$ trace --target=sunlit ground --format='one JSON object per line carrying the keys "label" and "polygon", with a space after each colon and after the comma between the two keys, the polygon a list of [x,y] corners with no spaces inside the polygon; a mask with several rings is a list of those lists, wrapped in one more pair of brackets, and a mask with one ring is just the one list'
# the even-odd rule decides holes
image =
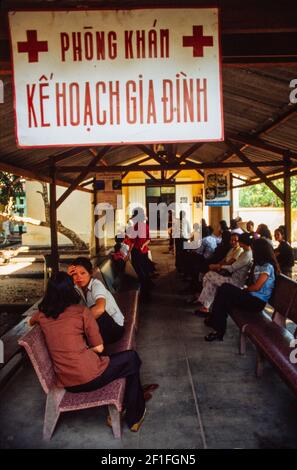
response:
{"label": "sunlit ground", "polygon": [[15,259],[11,259],[9,263],[10,264],[5,264],[1,266],[0,267],[0,276],[10,275],[11,274],[19,271],[32,265],[32,264],[35,260],[35,258],[22,258],[22,261]]}

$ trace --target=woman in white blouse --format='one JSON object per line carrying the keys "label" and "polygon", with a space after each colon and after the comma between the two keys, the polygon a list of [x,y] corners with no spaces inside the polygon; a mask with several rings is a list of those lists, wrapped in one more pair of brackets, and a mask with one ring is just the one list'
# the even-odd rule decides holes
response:
{"label": "woman in white blouse", "polygon": [[110,344],[120,340],[124,332],[124,317],[114,298],[108,289],[106,289],[102,282],[92,277],[93,269],[91,262],[86,257],[78,257],[68,269],[68,273],[73,279],[76,289],[80,293],[82,301],[91,311],[98,323],[104,344]]}

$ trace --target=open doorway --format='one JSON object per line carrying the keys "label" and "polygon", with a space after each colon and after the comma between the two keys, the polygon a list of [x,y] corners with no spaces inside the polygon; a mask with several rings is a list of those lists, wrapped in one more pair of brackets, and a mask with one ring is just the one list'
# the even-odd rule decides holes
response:
{"label": "open doorway", "polygon": [[[164,186],[146,186],[146,208],[148,217],[150,216],[149,205],[150,203],[154,203],[159,205],[161,203],[166,204],[163,210],[167,211],[166,207],[175,202],[175,187],[176,186],[172,185]],[[161,211],[157,211],[157,231],[160,232],[160,220],[162,216],[162,209],[161,207]],[[147,184],[153,181],[151,180],[146,180]],[[159,234],[163,237],[165,234]],[[165,235],[167,237],[167,229]]]}

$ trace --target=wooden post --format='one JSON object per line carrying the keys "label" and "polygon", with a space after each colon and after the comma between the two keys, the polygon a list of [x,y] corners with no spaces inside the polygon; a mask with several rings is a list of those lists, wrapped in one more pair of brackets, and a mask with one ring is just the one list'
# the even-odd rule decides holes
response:
{"label": "wooden post", "polygon": [[287,238],[287,242],[291,243],[291,230],[292,226],[291,211],[291,191],[290,182],[291,178],[290,171],[290,158],[289,153],[285,153],[283,158],[284,162],[284,215]]}
{"label": "wooden post", "polygon": [[232,219],[233,219],[234,202],[233,195],[233,181],[234,183],[233,175],[234,174],[230,173],[230,200],[229,213],[229,217],[230,219],[229,224],[230,224]]}
{"label": "wooden post", "polygon": [[51,243],[51,247],[52,269],[52,273],[55,274],[59,271],[59,260],[58,245],[57,222],[57,218],[56,195],[56,169],[54,164],[51,169],[51,173],[50,194],[50,221]]}
{"label": "wooden post", "polygon": [[99,254],[100,248],[100,244],[98,236],[96,234],[96,223],[97,223],[99,219],[98,215],[95,214],[95,210],[97,203],[97,195],[96,182],[96,178],[95,176],[93,183],[93,205],[94,223],[94,228],[95,246],[95,256],[97,257]]}

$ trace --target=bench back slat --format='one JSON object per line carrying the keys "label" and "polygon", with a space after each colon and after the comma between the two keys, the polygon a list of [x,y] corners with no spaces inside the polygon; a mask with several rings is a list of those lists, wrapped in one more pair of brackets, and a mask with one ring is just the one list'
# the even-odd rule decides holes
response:
{"label": "bench back slat", "polygon": [[42,387],[46,394],[48,394],[51,388],[56,385],[56,377],[53,366],[52,360],[49,353],[45,340],[44,336],[39,325],[36,325],[26,334],[19,340],[19,344],[24,347],[31,361]]}
{"label": "bench back slat", "polygon": [[297,284],[295,281],[296,286],[295,293],[295,295],[292,302],[291,303],[288,313],[288,318],[296,324],[297,324]]}
{"label": "bench back slat", "polygon": [[102,276],[104,280],[105,285],[109,291],[113,294],[116,292],[116,274],[111,260],[107,258],[100,266],[100,271]]}
{"label": "bench back slat", "polygon": [[296,293],[297,283],[283,274],[279,274],[276,279],[276,283],[274,291],[271,299],[269,303],[275,310],[280,315],[286,318],[290,309],[293,299]]}

